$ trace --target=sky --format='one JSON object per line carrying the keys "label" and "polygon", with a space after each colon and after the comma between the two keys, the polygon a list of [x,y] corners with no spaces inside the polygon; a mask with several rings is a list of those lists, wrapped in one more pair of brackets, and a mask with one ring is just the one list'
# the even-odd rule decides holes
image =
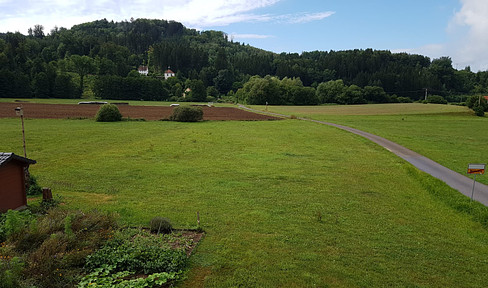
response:
{"label": "sky", "polygon": [[445,56],[451,57],[455,69],[463,69],[469,65],[472,71],[488,71],[488,0],[133,0],[0,0],[0,32],[18,32],[27,35],[27,30],[37,24],[44,25],[46,35],[54,26],[70,28],[74,25],[105,18],[109,20],[119,21],[140,18],[173,20],[183,23],[186,27],[201,30],[218,30],[227,33],[235,41],[278,53],[296,53],[319,50],[323,51],[373,48],[374,49],[425,55],[433,59]]}

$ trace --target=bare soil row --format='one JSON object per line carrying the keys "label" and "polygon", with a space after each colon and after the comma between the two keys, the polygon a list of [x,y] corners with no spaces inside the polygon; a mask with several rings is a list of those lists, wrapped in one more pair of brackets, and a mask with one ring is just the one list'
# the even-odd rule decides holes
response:
{"label": "bare soil row", "polygon": [[[25,118],[54,119],[94,118],[100,106],[91,104],[86,105],[66,104],[50,104],[28,103],[0,103],[0,118],[16,117],[15,110],[16,107],[22,106]],[[254,113],[231,107],[214,107],[202,106],[204,114],[204,120],[245,120],[249,121],[270,120],[276,120],[280,118]],[[117,105],[123,117],[138,118],[142,118],[146,120],[156,120],[167,119],[172,113],[174,107],[164,106],[133,106],[132,105]]]}

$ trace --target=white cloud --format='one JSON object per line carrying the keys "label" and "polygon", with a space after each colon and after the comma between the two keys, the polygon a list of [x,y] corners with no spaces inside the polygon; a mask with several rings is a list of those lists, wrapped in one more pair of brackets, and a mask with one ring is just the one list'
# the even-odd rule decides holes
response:
{"label": "white cloud", "polygon": [[453,62],[457,62],[463,66],[470,65],[475,70],[488,70],[488,10],[488,1],[484,0],[461,0],[462,6],[461,10],[457,12],[450,24],[448,30],[453,39],[450,49],[452,54]]}
{"label": "white cloud", "polygon": [[232,39],[262,39],[271,38],[275,36],[269,35],[251,34],[240,34],[232,33],[230,35]]}
{"label": "white cloud", "polygon": [[0,0],[0,32],[17,31],[25,34],[29,28],[41,23],[45,28],[45,32],[49,32],[54,26],[70,28],[74,25],[103,18],[116,21],[127,20],[131,18],[143,18],[173,20],[183,23],[186,27],[204,29],[208,27],[225,26],[233,23],[246,22],[270,22],[275,21],[279,23],[285,22],[295,24],[321,20],[333,14],[333,12],[307,13],[283,15],[260,14],[255,12],[261,8],[270,7],[283,0],[182,0],[178,1],[170,0],[137,0],[133,1],[121,0],[100,0],[96,1],[84,0],[40,0],[36,1],[24,0]]}
{"label": "white cloud", "polygon": [[331,11],[325,11],[327,12],[311,13],[304,13],[296,15],[289,15],[285,18],[287,18],[287,22],[294,24],[306,23],[309,22],[322,20],[331,16],[336,13]]}
{"label": "white cloud", "polygon": [[484,71],[488,70],[488,1],[484,0],[460,0],[462,6],[460,10],[455,12],[446,30],[449,39],[446,43],[438,44],[431,44],[416,48],[410,49],[399,49],[394,52],[404,52],[425,55],[433,59],[443,56],[448,56],[452,58],[453,68],[462,69],[469,65],[473,71]]}
{"label": "white cloud", "polygon": [[400,53],[417,54],[427,56],[433,59],[434,58],[438,58],[442,56],[445,56],[447,52],[445,44],[429,44],[421,47],[416,48],[396,49],[390,51],[393,53]]}
{"label": "white cloud", "polygon": [[203,27],[212,26],[224,26],[232,23],[252,21],[260,21],[268,19],[266,15],[257,15],[249,13],[249,12],[257,9],[272,6],[281,0],[216,0],[212,1],[204,0],[190,0],[192,1],[187,1],[183,4],[178,3],[178,5],[167,5],[163,11],[163,18],[168,19],[174,19],[190,26],[199,26]]}
{"label": "white cloud", "polygon": [[269,21],[270,17],[266,15],[254,14],[250,11],[271,6],[282,0],[184,0],[180,1],[162,0],[138,0],[134,1],[116,0],[81,1],[77,0],[41,0],[35,1],[21,0],[17,1],[5,0],[0,0],[0,32],[13,31],[18,31],[25,33],[29,27],[40,24],[50,29],[56,25],[68,28],[75,24],[80,24],[79,20],[88,21],[105,18],[109,20],[119,21],[132,18],[143,18],[173,20],[181,22],[189,27],[200,27],[223,26],[238,22],[261,21]]}

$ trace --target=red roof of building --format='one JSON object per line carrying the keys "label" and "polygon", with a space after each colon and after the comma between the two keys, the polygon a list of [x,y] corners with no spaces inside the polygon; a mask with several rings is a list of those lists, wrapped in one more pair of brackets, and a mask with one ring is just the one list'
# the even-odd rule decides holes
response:
{"label": "red roof of building", "polygon": [[148,70],[148,66],[139,66],[138,71],[147,71]]}
{"label": "red roof of building", "polygon": [[483,96],[487,101],[488,101],[488,96]]}
{"label": "red roof of building", "polygon": [[164,72],[165,73],[173,74],[175,73],[171,70],[169,69]]}

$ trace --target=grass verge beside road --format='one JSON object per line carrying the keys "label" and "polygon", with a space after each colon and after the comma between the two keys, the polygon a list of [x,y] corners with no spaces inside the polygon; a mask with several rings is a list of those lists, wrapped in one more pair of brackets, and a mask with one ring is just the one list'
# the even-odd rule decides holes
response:
{"label": "grass verge beside road", "polygon": [[[486,131],[488,124],[488,117],[475,117],[473,112],[466,107],[446,105],[427,104],[379,104],[377,105],[334,106],[299,107],[295,106],[268,107],[269,112],[273,112],[331,122],[348,126],[368,132],[388,139],[406,147],[443,165],[461,174],[466,175],[468,163],[483,163],[488,164],[488,155],[487,151],[488,135]],[[481,182],[488,185],[488,179],[486,175],[476,177]],[[263,106],[258,108],[264,110]]]}

